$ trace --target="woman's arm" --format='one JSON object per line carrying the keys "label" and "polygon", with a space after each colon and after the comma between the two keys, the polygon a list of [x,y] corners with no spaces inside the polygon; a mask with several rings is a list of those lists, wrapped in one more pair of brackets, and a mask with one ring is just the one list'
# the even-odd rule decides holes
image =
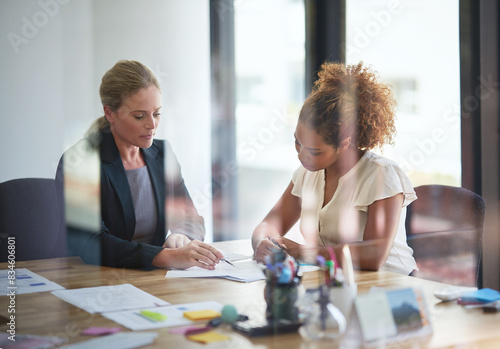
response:
{"label": "woman's arm", "polygon": [[252,235],[252,246],[254,250],[257,261],[264,261],[266,255],[270,254],[270,250],[275,247],[268,237],[279,238],[285,235],[298,220],[300,216],[301,208],[301,204],[300,199],[292,194],[293,183],[291,181],[287,188],[281,197],[264,219],[255,229]]}
{"label": "woman's arm", "polygon": [[[373,202],[368,208],[368,214],[362,242],[349,243],[349,247],[354,267],[359,269],[377,271],[386,262],[391,248],[397,232],[404,197],[402,193],[391,197]],[[333,247],[339,261],[341,264],[342,249],[345,244],[338,244]],[[327,257],[328,253],[327,248],[321,248],[321,254]]]}

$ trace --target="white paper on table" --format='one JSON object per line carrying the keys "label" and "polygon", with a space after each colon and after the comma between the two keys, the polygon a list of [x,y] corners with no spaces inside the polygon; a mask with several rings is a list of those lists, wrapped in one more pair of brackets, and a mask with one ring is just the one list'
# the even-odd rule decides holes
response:
{"label": "white paper on table", "polygon": [[154,339],[158,337],[158,333],[154,332],[143,332],[139,333],[129,332],[119,332],[111,335],[103,336],[69,345],[59,348],[62,349],[89,349],[102,348],[125,349],[139,348],[153,343]]}
{"label": "white paper on table", "polygon": [[219,253],[220,251],[226,259],[232,262],[252,258],[252,256],[250,255],[245,255],[237,253],[222,249],[219,249]]}
{"label": "white paper on table", "polygon": [[197,267],[193,267],[185,270],[169,270],[166,274],[165,278],[192,277],[190,278],[211,277],[219,277],[241,282],[249,282],[266,279],[261,267],[253,260],[248,260],[246,261],[236,261],[233,263],[236,267],[230,265],[222,261],[216,265],[215,270],[209,270]]}
{"label": "white paper on table", "polygon": [[320,267],[316,265],[304,264],[299,264],[299,273],[302,272],[302,273],[316,271],[320,269]]}
{"label": "white paper on table", "polygon": [[[187,325],[191,325],[196,323],[184,317],[184,311],[211,310],[221,312],[223,305],[217,302],[211,301],[207,302],[191,303],[152,308],[147,308],[135,310],[102,313],[101,315],[133,331],[144,330]],[[149,310],[159,314],[166,315],[166,319],[158,321],[158,320],[149,319],[140,314],[140,310]]]}
{"label": "white paper on table", "polygon": [[171,304],[146,292],[130,284],[122,284],[120,285],[94,287],[66,290],[53,291],[52,294],[90,313],[98,313],[110,311],[115,311],[144,308],[165,306]]}
{"label": "white paper on table", "polygon": [[[11,291],[17,294],[24,294],[38,292],[43,292],[63,289],[65,288],[25,268],[14,268],[13,271],[9,269],[0,270],[0,295],[8,295]],[[14,281],[13,285],[10,281]]]}

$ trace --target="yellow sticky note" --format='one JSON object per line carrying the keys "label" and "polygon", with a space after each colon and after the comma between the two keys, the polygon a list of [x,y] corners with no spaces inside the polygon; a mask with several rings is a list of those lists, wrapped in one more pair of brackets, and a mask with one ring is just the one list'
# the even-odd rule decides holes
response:
{"label": "yellow sticky note", "polygon": [[188,339],[194,341],[199,342],[205,344],[218,341],[222,341],[230,339],[230,337],[223,335],[213,331],[209,331],[203,333],[192,335],[187,336]]}
{"label": "yellow sticky note", "polygon": [[184,317],[188,318],[189,320],[196,321],[205,321],[210,320],[217,317],[220,317],[221,315],[220,313],[214,310],[200,310],[196,311],[187,311],[183,313]]}

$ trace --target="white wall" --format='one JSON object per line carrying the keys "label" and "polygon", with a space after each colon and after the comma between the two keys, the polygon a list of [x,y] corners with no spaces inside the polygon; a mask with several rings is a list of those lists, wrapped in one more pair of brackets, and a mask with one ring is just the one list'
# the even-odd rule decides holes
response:
{"label": "white wall", "polygon": [[[19,1],[9,0],[0,3],[0,57],[2,76],[0,83],[0,94],[1,98],[0,109],[0,144],[2,149],[1,162],[0,181],[21,177],[53,177],[55,169],[54,165],[61,153],[64,128],[65,94],[63,60],[63,20],[60,5],[55,3],[59,8],[54,7],[53,16],[47,14],[36,1]],[[37,28],[33,22],[40,24]]]}
{"label": "white wall", "polygon": [[[197,198],[210,184],[210,91],[209,2],[204,0],[105,0],[22,0],[1,0],[0,5],[0,65],[1,69],[0,92],[0,146],[2,150],[0,157],[0,182],[21,177],[53,177],[57,163],[63,151],[80,139],[93,120],[102,115],[98,92],[101,76],[120,59],[133,59],[141,61],[155,71],[162,86],[163,98],[163,117],[158,137],[169,139],[179,159],[188,188]],[[207,223],[207,227],[211,227],[211,206],[206,204],[199,208]]]}

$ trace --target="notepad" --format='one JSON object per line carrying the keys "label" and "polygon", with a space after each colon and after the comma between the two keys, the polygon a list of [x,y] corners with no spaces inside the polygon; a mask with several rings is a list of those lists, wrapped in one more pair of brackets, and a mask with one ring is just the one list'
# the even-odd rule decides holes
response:
{"label": "notepad", "polygon": [[210,309],[206,310],[184,311],[183,316],[192,321],[207,321],[217,317],[221,317],[221,313],[218,312]]}

